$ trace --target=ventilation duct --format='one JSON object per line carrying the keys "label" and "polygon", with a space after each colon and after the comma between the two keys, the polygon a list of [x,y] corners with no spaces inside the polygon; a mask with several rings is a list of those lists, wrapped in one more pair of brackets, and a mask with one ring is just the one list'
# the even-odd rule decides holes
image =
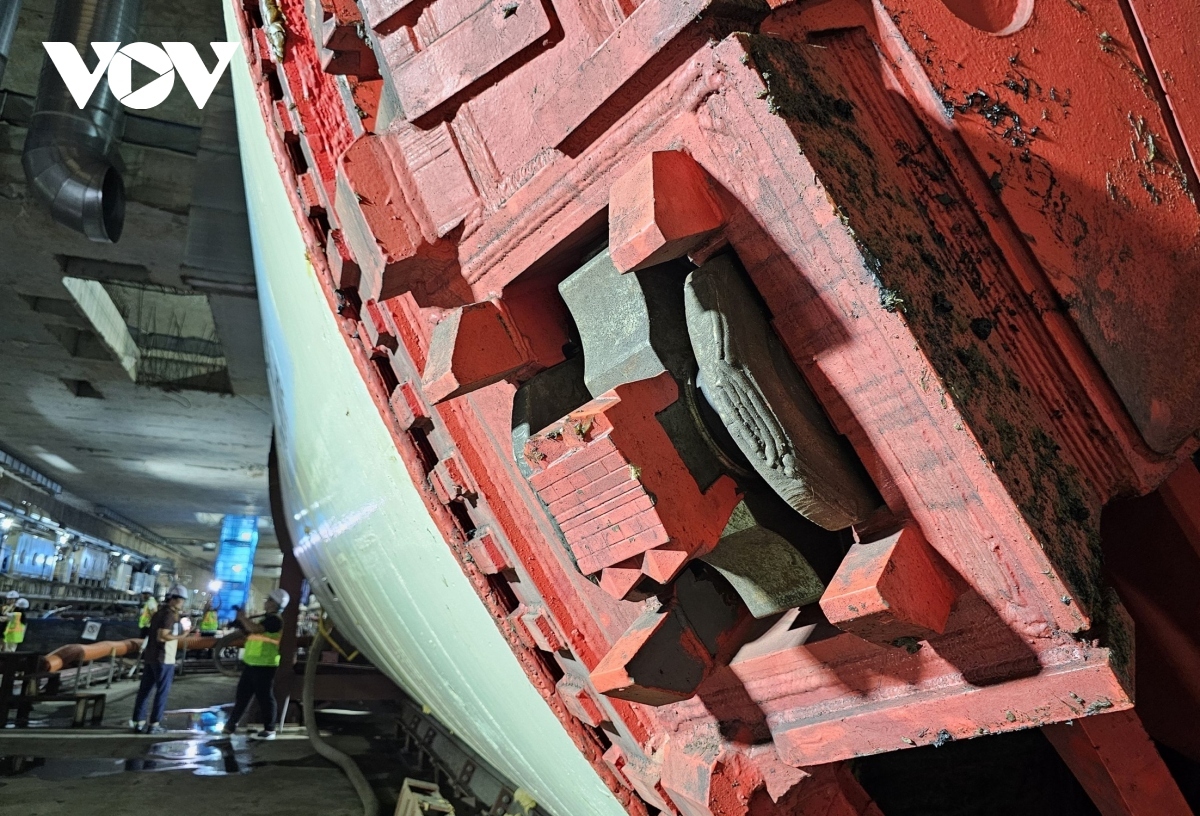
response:
{"label": "ventilation duct", "polygon": [[0,82],[4,75],[9,53],[17,25],[22,0],[0,0]]}
{"label": "ventilation duct", "polygon": [[[81,111],[75,103],[48,55],[43,62],[36,103],[24,148],[23,163],[30,190],[47,204],[55,220],[99,242],[117,242],[122,232],[125,208],[124,182],[113,160],[123,127],[124,112],[105,81],[98,82],[90,101]],[[141,0],[58,0],[48,41],[73,43],[90,71],[94,71],[98,61],[90,42],[134,42]]]}

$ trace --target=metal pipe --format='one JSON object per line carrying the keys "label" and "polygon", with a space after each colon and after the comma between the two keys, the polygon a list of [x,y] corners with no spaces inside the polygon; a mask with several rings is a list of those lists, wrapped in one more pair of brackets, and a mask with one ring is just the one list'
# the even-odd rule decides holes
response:
{"label": "metal pipe", "polygon": [[21,4],[21,0],[0,0],[0,81],[2,81],[7,63],[8,58],[18,21]]}
{"label": "metal pipe", "polygon": [[70,666],[100,658],[107,654],[119,656],[138,653],[141,647],[141,639],[129,639],[118,641],[105,641],[89,644],[67,644],[42,657],[41,662],[42,670],[51,673],[58,672]]}
{"label": "metal pipe", "polygon": [[[124,112],[105,80],[100,81],[87,105],[79,110],[48,55],[43,61],[36,103],[24,147],[23,164],[31,191],[48,205],[55,220],[98,242],[117,242],[122,232],[125,210],[125,189],[115,158],[124,123]],[[133,42],[140,11],[140,0],[58,0],[47,41],[74,43],[90,72],[95,70],[98,61],[90,42]]]}

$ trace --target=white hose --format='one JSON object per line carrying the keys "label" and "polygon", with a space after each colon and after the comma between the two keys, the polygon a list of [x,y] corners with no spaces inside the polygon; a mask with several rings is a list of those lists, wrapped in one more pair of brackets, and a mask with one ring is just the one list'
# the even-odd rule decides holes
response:
{"label": "white hose", "polygon": [[318,630],[307,653],[302,694],[302,705],[304,721],[309,739],[315,751],[321,756],[337,765],[345,774],[355,789],[362,803],[364,816],[379,816],[379,801],[367,780],[351,757],[331,746],[321,737],[315,721],[314,702],[314,687],[319,653],[325,640],[324,633]]}

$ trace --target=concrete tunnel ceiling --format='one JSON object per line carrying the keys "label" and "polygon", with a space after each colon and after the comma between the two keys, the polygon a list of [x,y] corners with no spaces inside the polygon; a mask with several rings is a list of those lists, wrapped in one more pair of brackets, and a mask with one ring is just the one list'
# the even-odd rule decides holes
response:
{"label": "concrete tunnel ceiling", "polygon": [[[0,263],[0,447],[64,486],[66,501],[84,508],[104,506],[179,545],[196,559],[212,559],[200,544],[216,540],[223,514],[261,515],[260,564],[278,563],[268,506],[266,465],[271,435],[270,408],[229,77],[225,77],[201,111],[178,81],[165,103],[149,111],[129,111],[120,151],[128,197],[125,231],[118,244],[98,244],[54,222],[28,191],[20,160],[54,8],[54,0],[25,0],[0,92],[0,224],[4,224],[4,255]],[[138,32],[139,40],[205,43],[225,39],[220,0],[183,4],[145,0]],[[135,75],[135,85],[152,79]]]}

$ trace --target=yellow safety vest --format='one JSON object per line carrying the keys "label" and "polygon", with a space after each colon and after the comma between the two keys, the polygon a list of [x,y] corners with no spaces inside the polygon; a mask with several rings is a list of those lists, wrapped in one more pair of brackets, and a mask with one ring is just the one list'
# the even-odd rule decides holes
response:
{"label": "yellow safety vest", "polygon": [[259,666],[278,667],[280,663],[279,643],[281,639],[282,633],[265,633],[251,634],[247,637],[244,649],[243,660],[248,666]]}
{"label": "yellow safety vest", "polygon": [[148,600],[141,609],[138,621],[138,628],[144,629],[149,627],[154,613],[157,609],[157,605]]}
{"label": "yellow safety vest", "polygon": [[219,626],[218,617],[215,611],[208,611],[203,616],[200,626],[201,632],[216,632]]}
{"label": "yellow safety vest", "polygon": [[4,631],[4,643],[15,643],[19,644],[23,642],[25,636],[26,626],[22,612],[14,611],[9,618]]}

